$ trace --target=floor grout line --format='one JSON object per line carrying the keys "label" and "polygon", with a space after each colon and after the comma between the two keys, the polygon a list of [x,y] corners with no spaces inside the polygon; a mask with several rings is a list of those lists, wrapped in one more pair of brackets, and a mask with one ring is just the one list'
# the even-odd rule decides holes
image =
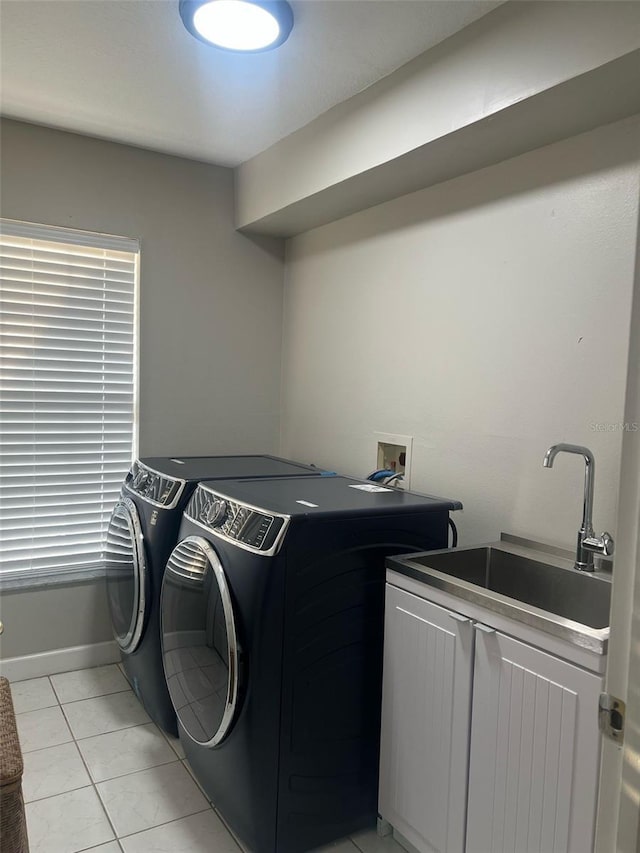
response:
{"label": "floor grout line", "polygon": [[[56,674],[45,676],[49,681],[51,687],[58,704],[62,705],[80,701],[86,701],[87,699],[100,698],[107,695],[112,695],[116,693],[125,692],[131,690],[131,686],[125,676],[121,673],[125,679],[126,687],[113,690],[109,690],[104,693],[100,693],[94,696],[90,696],[79,699],[75,699],[63,702],[60,697],[53,681],[53,678],[58,675],[65,675],[74,672],[82,672],[103,667],[91,667],[86,670],[72,670],[67,673],[54,673]],[[104,666],[118,666],[115,664],[108,664]]]}
{"label": "floor grout line", "polygon": [[180,760],[186,771],[197,786],[209,804],[215,809],[215,805],[214,804],[207,793],[202,786],[200,782],[196,777],[186,757]]}
{"label": "floor grout line", "polygon": [[88,766],[75,738],[74,739],[74,744],[80,756],[80,758],[86,771],[99,804],[104,814],[113,834],[114,839],[117,841],[118,835],[113,824],[100,795],[99,791]]}
{"label": "floor grout line", "polygon": [[[74,737],[72,732],[73,740],[77,747],[84,761],[84,757],[80,748],[80,743],[95,737],[100,737],[104,735],[114,734],[118,731],[124,731],[132,728],[153,726],[158,729],[157,725],[152,722],[126,727],[123,729],[118,729],[110,732],[106,732],[101,735],[94,735],[88,738],[84,738],[78,739]],[[178,756],[174,753],[170,761],[161,761],[148,767],[141,769],[151,769],[154,767],[163,766],[180,760]],[[93,784],[99,784],[102,782],[117,778],[122,778],[135,772],[142,772],[140,771],[130,771],[127,773],[120,773],[108,779],[101,780]],[[93,783],[93,778],[89,770],[89,774]]]}
{"label": "floor grout line", "polygon": [[167,732],[160,726],[156,724],[161,733],[175,754],[176,754],[181,761],[183,757],[178,755],[173,745],[173,741],[180,743],[179,737],[177,738]]}
{"label": "floor grout line", "polygon": [[76,704],[80,702],[85,702],[103,698],[129,692],[133,693],[128,684],[125,688],[111,691],[93,696],[85,697],[78,699],[69,700],[65,702],[58,702],[62,705],[67,705]]}
{"label": "floor grout line", "polygon": [[79,850],[71,852],[74,853],[91,853],[91,851],[100,850],[100,848],[108,844],[116,843],[120,850],[122,851],[122,847],[119,843],[119,839],[117,837],[110,840],[99,844],[88,847],[82,848]]}
{"label": "floor grout line", "polygon": [[213,810],[209,807],[205,809],[200,809],[190,814],[181,816],[150,827],[120,836],[119,835],[117,841],[130,838],[160,827],[166,826],[199,814],[201,814]]}
{"label": "floor grout line", "polygon": [[59,705],[61,706],[60,698],[59,697],[54,684],[53,683],[52,678],[51,676],[47,676],[51,687],[55,697]]}
{"label": "floor grout line", "polygon": [[141,769],[132,771],[112,777],[98,781],[94,783],[97,786],[106,783],[114,781],[117,779],[122,779],[162,767],[166,767],[175,764],[181,764],[180,760],[176,759],[171,761],[153,765],[149,767],[145,767]]}
{"label": "floor grout line", "polygon": [[51,794],[47,796],[42,797],[38,797],[34,799],[27,801],[25,799],[25,805],[30,805],[28,804],[39,802],[69,793],[83,789],[83,788],[92,787],[93,784],[91,779],[89,776],[89,780],[86,784],[79,785],[64,791],[62,791],[57,794]]}
{"label": "floor grout line", "polygon": [[117,779],[122,779],[133,774],[150,770],[160,767],[163,767],[178,762],[179,758],[171,761],[160,762],[160,763],[151,765],[140,770],[130,771],[126,773],[120,773],[114,776],[94,782],[92,777],[92,784],[97,785]]}
{"label": "floor grout line", "polygon": [[28,713],[32,713],[37,711],[46,710],[51,708],[58,707],[59,704],[56,699],[55,704],[50,705],[46,705],[42,707],[38,708],[34,708],[29,710],[24,711],[14,711],[16,717]]}
{"label": "floor grout line", "polygon": [[211,807],[218,818],[241,853],[249,853],[248,848],[247,849],[236,836],[229,826],[226,820],[214,805],[211,802]]}
{"label": "floor grout line", "polygon": [[35,708],[30,710],[17,712],[15,715],[16,718],[23,716],[27,714],[32,714],[37,713],[41,711],[50,710],[53,708],[61,707],[58,702],[54,705],[51,705],[40,708]]}
{"label": "floor grout line", "polygon": [[[97,845],[92,845],[82,848],[77,849],[72,853],[83,853],[83,851],[90,851],[98,847],[114,842],[119,842],[118,836],[99,796],[99,794],[95,788],[95,784],[92,783],[72,790],[74,791],[83,790],[90,788],[94,789],[99,805],[113,834],[113,838],[107,840]],[[73,791],[67,791],[52,796],[33,801],[31,802],[41,802],[71,793]],[[27,821],[27,834],[28,832],[28,819]],[[24,804],[26,806],[31,804]]]}
{"label": "floor grout line", "polygon": [[142,726],[155,725],[151,719],[145,722],[141,722],[120,726],[117,728],[102,732],[98,732],[94,734],[81,737],[77,737],[73,732],[73,730],[69,720],[65,712],[65,707],[63,704],[61,708],[67,724],[71,732],[74,741],[79,742],[104,735],[113,734],[119,731],[123,731]]}

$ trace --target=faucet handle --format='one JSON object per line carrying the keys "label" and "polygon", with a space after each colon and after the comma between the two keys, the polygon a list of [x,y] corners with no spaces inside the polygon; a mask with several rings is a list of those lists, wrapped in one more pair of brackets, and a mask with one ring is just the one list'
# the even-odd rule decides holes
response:
{"label": "faucet handle", "polygon": [[599,537],[594,536],[585,538],[582,542],[582,546],[588,551],[595,552],[603,556],[610,557],[614,552],[614,541],[610,534],[605,532]]}

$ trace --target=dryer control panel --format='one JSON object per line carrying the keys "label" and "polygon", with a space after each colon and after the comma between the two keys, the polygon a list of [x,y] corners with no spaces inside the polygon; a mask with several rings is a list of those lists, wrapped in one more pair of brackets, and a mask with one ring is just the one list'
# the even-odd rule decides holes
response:
{"label": "dryer control panel", "polygon": [[212,533],[244,548],[265,555],[272,555],[280,544],[288,523],[288,517],[266,512],[261,509],[236,502],[200,484],[191,498],[183,515]]}
{"label": "dryer control panel", "polygon": [[185,486],[185,481],[170,477],[153,470],[136,459],[125,480],[125,486],[128,490],[156,506],[167,509],[175,508]]}

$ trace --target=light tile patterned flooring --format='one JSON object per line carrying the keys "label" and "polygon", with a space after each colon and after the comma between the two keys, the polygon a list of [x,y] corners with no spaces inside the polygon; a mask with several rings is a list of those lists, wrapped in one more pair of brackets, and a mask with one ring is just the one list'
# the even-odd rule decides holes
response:
{"label": "light tile patterned flooring", "polygon": [[[193,778],[179,741],[165,735],[155,726],[137,700],[118,666],[111,665],[12,683],[11,687],[25,767],[23,785],[31,853],[77,853],[82,850],[103,853],[241,853],[239,847]],[[322,849],[331,853],[406,853],[389,837],[380,839],[372,829]]]}

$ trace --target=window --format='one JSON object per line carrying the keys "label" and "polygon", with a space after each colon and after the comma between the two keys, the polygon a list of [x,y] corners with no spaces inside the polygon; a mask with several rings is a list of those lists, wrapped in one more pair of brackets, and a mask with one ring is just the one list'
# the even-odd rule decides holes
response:
{"label": "window", "polygon": [[0,223],[0,581],[31,577],[103,569],[105,538],[109,518],[134,451],[137,285],[139,249],[135,240],[4,220]]}

